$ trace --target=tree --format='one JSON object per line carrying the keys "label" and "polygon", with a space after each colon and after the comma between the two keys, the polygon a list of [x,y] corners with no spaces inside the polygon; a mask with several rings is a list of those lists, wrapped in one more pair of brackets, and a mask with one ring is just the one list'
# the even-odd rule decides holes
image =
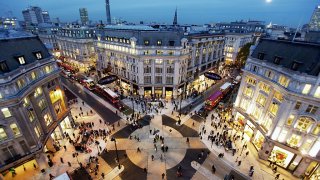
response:
{"label": "tree", "polygon": [[253,43],[248,43],[246,44],[242,47],[237,55],[235,64],[236,64],[237,67],[242,68],[245,64],[250,52],[250,48],[252,44],[253,46]]}

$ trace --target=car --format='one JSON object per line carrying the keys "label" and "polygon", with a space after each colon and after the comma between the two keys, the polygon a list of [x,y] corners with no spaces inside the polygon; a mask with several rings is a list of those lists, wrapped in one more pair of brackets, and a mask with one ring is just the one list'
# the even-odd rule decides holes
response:
{"label": "car", "polygon": [[200,108],[196,113],[198,115],[202,117],[206,117],[208,113],[204,106]]}

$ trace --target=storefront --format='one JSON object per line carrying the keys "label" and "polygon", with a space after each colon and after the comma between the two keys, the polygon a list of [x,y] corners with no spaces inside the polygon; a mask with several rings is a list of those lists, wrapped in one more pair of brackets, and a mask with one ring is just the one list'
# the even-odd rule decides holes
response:
{"label": "storefront", "polygon": [[163,88],[161,87],[154,87],[154,91],[156,99],[157,98],[161,98],[163,94]]}
{"label": "storefront", "polygon": [[60,124],[63,130],[71,129],[72,127],[69,117],[67,116],[63,121],[62,120]]}
{"label": "storefront", "polygon": [[144,87],[144,96],[147,97],[151,97],[152,93],[152,87]]}
{"label": "storefront", "polygon": [[265,138],[262,133],[258,130],[257,131],[252,142],[256,149],[259,150],[260,150],[264,142]]}
{"label": "storefront", "polygon": [[165,90],[165,94],[166,98],[170,99],[173,95],[173,88],[171,87],[166,87]]}
{"label": "storefront", "polygon": [[251,120],[247,120],[247,123],[244,129],[244,139],[248,141],[250,141],[250,140],[253,136],[254,131],[252,131],[256,128],[255,127],[250,121]]}
{"label": "storefront", "polygon": [[311,162],[307,169],[305,174],[307,179],[312,180],[319,180],[320,178],[320,164],[314,161],[312,162]]}
{"label": "storefront", "polygon": [[271,154],[268,159],[269,160],[276,163],[278,165],[284,168],[287,168],[289,164],[293,158],[295,154],[288,151],[277,146],[274,146],[273,150],[272,150]]}
{"label": "storefront", "polygon": [[242,127],[244,127],[245,117],[241,114],[238,112],[237,111],[235,118],[235,122],[234,123],[241,126]]}
{"label": "storefront", "polygon": [[125,80],[121,79],[120,82],[120,87],[125,90],[130,91],[130,83]]}

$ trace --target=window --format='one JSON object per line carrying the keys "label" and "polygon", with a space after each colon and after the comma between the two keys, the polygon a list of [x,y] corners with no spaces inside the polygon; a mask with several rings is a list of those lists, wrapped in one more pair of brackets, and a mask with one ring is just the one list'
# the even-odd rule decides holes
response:
{"label": "window", "polygon": [[274,75],[272,71],[268,70],[266,71],[265,72],[265,77],[270,78],[268,79],[273,79]]}
{"label": "window", "polygon": [[11,130],[12,130],[14,135],[17,136],[21,134],[19,129],[16,124],[17,123],[14,123],[10,125]]}
{"label": "window", "polygon": [[144,40],[144,44],[145,46],[149,46],[149,40]]}
{"label": "window", "polygon": [[297,101],[297,102],[294,108],[297,110],[300,109],[300,108],[302,104],[301,102]]}
{"label": "window", "polygon": [[167,73],[174,73],[174,68],[172,67],[167,67]]}
{"label": "window", "polygon": [[31,121],[29,122],[33,122],[35,118],[35,114],[33,110],[29,109],[31,110],[28,109],[27,111],[29,120]]}
{"label": "window", "polygon": [[16,80],[18,81],[16,82],[19,89],[22,89],[25,85],[25,80],[23,79],[18,79],[20,80]]}
{"label": "window", "polygon": [[4,129],[2,128],[0,128],[0,141],[2,141],[6,139],[7,139],[7,135]]}
{"label": "window", "polygon": [[274,97],[274,98],[281,102],[283,101],[283,96],[280,92],[276,91],[275,90]]}
{"label": "window", "polygon": [[47,113],[44,115],[44,119],[47,126],[51,124],[52,120],[52,119],[49,113]]}
{"label": "window", "polygon": [[168,54],[169,55],[171,56],[174,55],[174,51],[169,51]]}
{"label": "window", "polygon": [[151,73],[151,67],[147,66],[148,67],[144,67],[144,73]]}
{"label": "window", "polygon": [[270,93],[270,86],[262,82],[260,82],[259,85],[260,90],[261,90],[268,94]]}
{"label": "window", "polygon": [[45,99],[41,99],[38,103],[39,108],[42,110],[44,110],[47,106],[47,105],[45,101]]}
{"label": "window", "polygon": [[258,53],[258,59],[263,60],[265,55],[265,53]]}
{"label": "window", "polygon": [[39,129],[37,125],[35,128],[34,126],[34,130],[38,138],[40,137],[41,133],[40,129]]}
{"label": "window", "polygon": [[302,94],[306,95],[310,92],[311,88],[311,84],[305,84],[305,85],[302,91]]}
{"label": "window", "polygon": [[144,76],[144,83],[147,84],[147,83],[150,84],[151,82],[151,76]]}
{"label": "window", "polygon": [[320,86],[318,86],[315,92],[314,97],[319,98],[320,98]]}
{"label": "window", "polygon": [[2,108],[1,110],[5,118],[11,117],[12,116],[10,110],[7,108]]}
{"label": "window", "polygon": [[35,90],[34,95],[35,98],[41,95],[42,93],[42,89],[43,88],[39,87]]}
{"label": "window", "polygon": [[299,66],[301,63],[294,61],[292,64],[291,69],[295,71],[298,70]]}
{"label": "window", "polygon": [[52,70],[52,66],[45,66],[45,72],[48,73],[52,72],[53,68]]}
{"label": "window", "polygon": [[320,129],[320,124],[317,124],[315,128],[313,129],[312,134],[317,135],[319,135]]}
{"label": "window", "polygon": [[303,153],[307,153],[310,149],[313,142],[313,140],[309,139],[307,139],[305,143],[301,146],[301,150]]}
{"label": "window", "polygon": [[291,135],[290,139],[287,140],[287,144],[292,147],[297,147],[301,139],[301,136],[300,136],[296,134],[292,134],[292,137]]}
{"label": "window", "polygon": [[156,59],[155,62],[157,64],[162,64],[163,62],[163,60],[161,59]]}
{"label": "window", "polygon": [[158,67],[156,67],[156,73],[162,73],[162,68]]}
{"label": "window", "polygon": [[295,128],[301,130],[299,131],[307,132],[308,130],[315,122],[312,118],[308,117],[300,117],[297,121],[295,125]]}
{"label": "window", "polygon": [[254,72],[258,72],[258,69],[260,69],[256,66],[254,64],[251,68],[252,71]]}
{"label": "window", "polygon": [[290,80],[286,77],[282,75],[280,75],[278,82],[279,84],[285,87],[288,87]]}
{"label": "window", "polygon": [[166,77],[166,84],[173,84],[173,77]]}
{"label": "window", "polygon": [[246,77],[246,81],[249,85],[250,84],[254,86],[256,85],[256,80],[255,79],[248,76]]}
{"label": "window", "polygon": [[175,45],[175,41],[169,41],[169,46],[174,46]]}
{"label": "window", "polygon": [[256,119],[256,121],[259,121],[259,119],[262,113],[262,108],[259,108],[257,105],[252,113],[253,117],[257,118]]}
{"label": "window", "polygon": [[277,103],[273,102],[270,106],[269,109],[270,113],[274,115],[275,116],[276,116],[279,108],[279,105]]}
{"label": "window", "polygon": [[280,142],[284,142],[285,139],[287,135],[288,131],[286,130],[282,130],[279,136],[278,137],[278,141]]}
{"label": "window", "polygon": [[289,126],[291,126],[295,117],[294,115],[290,115],[288,119],[287,120],[286,124]]}
{"label": "window", "polygon": [[240,104],[240,108],[241,108],[245,110],[247,110],[248,107],[250,103],[247,99],[242,99],[241,103]]}
{"label": "window", "polygon": [[315,114],[318,109],[318,107],[317,106],[309,105],[307,109],[306,108],[306,112],[313,114]]}
{"label": "window", "polygon": [[266,130],[268,131],[271,127],[273,120],[273,118],[269,115],[267,115],[265,119],[262,123],[262,125],[265,129]]}
{"label": "window", "polygon": [[144,60],[144,64],[148,65],[149,63],[150,65],[150,60],[148,59],[146,60]]}
{"label": "window", "polygon": [[161,46],[162,45],[162,41],[160,40],[158,40],[157,43],[158,46]]}
{"label": "window", "polygon": [[159,84],[162,83],[162,76],[155,76],[155,83]]}
{"label": "window", "polygon": [[23,56],[19,56],[18,58],[17,56],[17,59],[20,65],[22,65],[26,64],[25,60]]}
{"label": "window", "polygon": [[35,53],[34,53],[37,59],[38,60],[42,59],[42,55],[41,52],[37,52]]}
{"label": "window", "polygon": [[259,94],[256,100],[256,102],[263,106],[265,106],[266,101],[266,97],[262,94]]}
{"label": "window", "polygon": [[283,59],[281,57],[275,56],[274,59],[274,64],[280,64],[280,61]]}
{"label": "window", "polygon": [[34,80],[37,78],[36,72],[32,71],[34,72],[31,72],[31,79]]}
{"label": "window", "polygon": [[156,54],[158,55],[162,55],[163,53],[164,52],[160,50],[156,50]]}
{"label": "window", "polygon": [[0,62],[0,71],[4,72],[8,72],[9,70],[8,66],[7,66],[6,62]]}

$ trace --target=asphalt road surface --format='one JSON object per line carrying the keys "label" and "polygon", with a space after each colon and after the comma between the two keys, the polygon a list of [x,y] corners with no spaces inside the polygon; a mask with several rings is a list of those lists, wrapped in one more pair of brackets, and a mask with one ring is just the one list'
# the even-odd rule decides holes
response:
{"label": "asphalt road surface", "polygon": [[81,99],[98,113],[103,119],[111,124],[115,123],[116,122],[121,119],[121,118],[112,111],[106,107],[93,97],[89,94],[85,92],[68,79],[61,77],[61,80],[64,86],[70,91]]}

